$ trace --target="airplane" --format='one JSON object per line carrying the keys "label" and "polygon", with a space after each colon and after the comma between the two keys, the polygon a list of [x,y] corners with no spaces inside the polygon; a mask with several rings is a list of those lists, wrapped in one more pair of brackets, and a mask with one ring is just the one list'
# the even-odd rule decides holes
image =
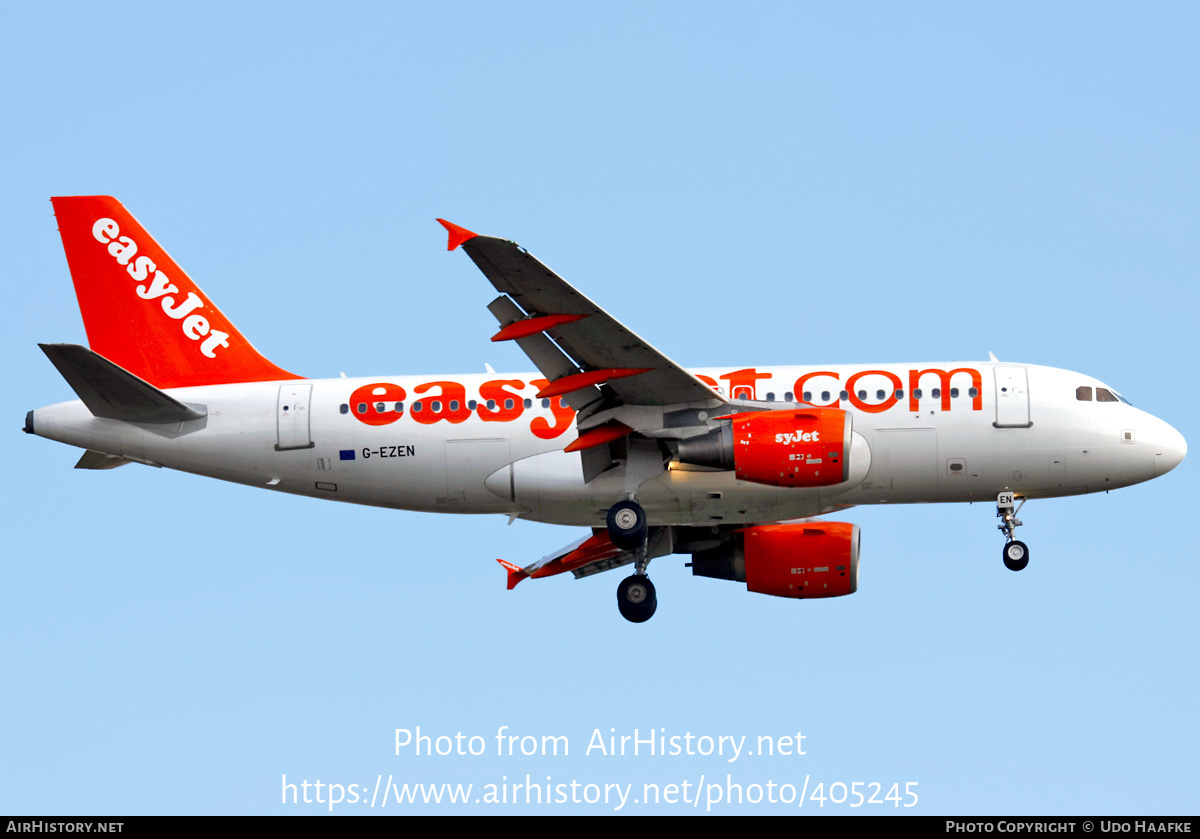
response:
{"label": "airplane", "polygon": [[90,346],[42,343],[41,348],[79,398],[28,412],[23,431],[84,449],[76,468],[109,469],[136,462],[316,498],[413,511],[490,514],[590,529],[584,537],[524,567],[501,559],[509,590],[523,580],[570,572],[577,578],[633,564],[617,591],[619,613],[636,624],[654,615],[658,597],[646,571],[652,558],[688,554],[693,575],[741,582],[752,592],[793,599],[845,596],[858,588],[860,526],[819,518],[858,505],[995,501],[1005,567],[1018,572],[1029,563],[1029,548],[1014,535],[1025,500],[1101,492],[1142,482],[1172,471],[1187,455],[1183,435],[1097,379],[1071,371],[989,358],[987,362],[684,369],[650,346],[513,241],[480,235],[441,219],[451,252],[461,248],[500,294],[487,307],[499,324],[493,342],[514,341],[539,372],[311,379],[288,372],[264,358],[118,201],[105,195],[51,199]]}

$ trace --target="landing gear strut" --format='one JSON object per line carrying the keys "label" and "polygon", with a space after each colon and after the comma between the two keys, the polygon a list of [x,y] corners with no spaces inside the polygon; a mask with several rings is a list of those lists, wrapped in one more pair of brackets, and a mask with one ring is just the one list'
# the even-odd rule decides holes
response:
{"label": "landing gear strut", "polygon": [[1026,499],[1021,499],[1019,504],[1015,504],[1015,497],[1012,491],[998,493],[997,500],[997,511],[996,515],[1002,519],[1002,523],[997,527],[1006,535],[1006,542],[1002,554],[1003,563],[1009,570],[1016,571],[1022,570],[1029,564],[1029,550],[1025,543],[1014,539],[1014,531],[1017,526],[1021,526],[1022,522],[1016,518],[1016,514],[1024,504]]}
{"label": "landing gear strut", "polygon": [[607,530],[612,543],[622,549],[635,551],[635,573],[621,581],[617,590],[618,609],[621,615],[631,622],[639,623],[647,621],[655,613],[657,605],[655,588],[646,575],[649,560],[647,556],[647,519],[644,509],[631,498],[613,505],[607,513]]}

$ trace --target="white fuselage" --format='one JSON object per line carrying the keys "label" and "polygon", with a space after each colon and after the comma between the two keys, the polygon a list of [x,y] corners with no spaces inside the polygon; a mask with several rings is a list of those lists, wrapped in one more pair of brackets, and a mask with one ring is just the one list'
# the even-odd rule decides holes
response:
{"label": "white fuselage", "polygon": [[[577,437],[571,413],[558,402],[537,399],[539,374],[487,374],[247,383],[169,390],[177,400],[206,409],[204,419],[166,425],[97,419],[78,400],[34,411],[34,434],[133,461],[291,493],[384,507],[446,513],[503,513],[550,523],[603,526],[606,511],[622,494],[624,480],[618,467],[585,484],[579,455],[561,451]],[[1175,467],[1187,451],[1182,436],[1166,423],[1121,401],[1080,400],[1078,388],[1094,393],[1105,386],[1089,376],[1042,366],[979,362],[694,370],[729,397],[843,408],[853,415],[854,444],[849,481],[817,489],[784,489],[735,480],[733,473],[674,464],[636,489],[652,524],[698,524],[788,520],[861,504],[992,500],[1005,489],[1030,498],[1103,491],[1148,480]],[[663,416],[650,411],[646,428],[660,428]]]}

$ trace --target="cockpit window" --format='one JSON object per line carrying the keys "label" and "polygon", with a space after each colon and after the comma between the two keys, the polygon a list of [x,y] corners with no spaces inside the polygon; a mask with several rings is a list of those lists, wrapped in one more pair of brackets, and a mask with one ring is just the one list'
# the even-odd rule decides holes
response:
{"label": "cockpit window", "polygon": [[1114,396],[1112,392],[1105,388],[1098,387],[1096,390],[1096,401],[1101,402],[1115,402],[1119,401],[1116,396]]}
{"label": "cockpit window", "polygon": [[1076,397],[1078,401],[1092,401],[1092,388],[1089,386],[1081,386],[1076,389]]}
{"label": "cockpit window", "polygon": [[1113,395],[1115,395],[1118,400],[1123,403],[1132,407],[1132,403],[1124,397],[1119,393],[1115,391],[1112,391]]}

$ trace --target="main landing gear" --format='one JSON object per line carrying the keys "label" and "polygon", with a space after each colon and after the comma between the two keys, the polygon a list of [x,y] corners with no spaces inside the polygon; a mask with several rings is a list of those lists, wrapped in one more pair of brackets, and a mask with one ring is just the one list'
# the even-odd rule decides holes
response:
{"label": "main landing gear", "polygon": [[655,587],[644,573],[636,573],[621,581],[617,590],[618,609],[623,618],[631,622],[640,623],[649,620],[655,612],[657,605]]}
{"label": "main landing gear", "polygon": [[1005,567],[1013,571],[1023,570],[1029,563],[1029,550],[1025,543],[1014,539],[1014,531],[1017,526],[1021,526],[1022,522],[1016,518],[1016,514],[1027,500],[1022,498],[1019,504],[1015,504],[1014,492],[1006,491],[998,494],[997,499],[997,511],[996,515],[1002,519],[1002,523],[997,527],[1006,535],[1006,543],[1002,553],[1002,557]]}
{"label": "main landing gear", "polygon": [[607,516],[607,528],[610,539],[615,546],[627,550],[633,550],[643,545],[647,534],[647,519],[644,509],[635,501],[631,499],[615,503],[609,510]]}
{"label": "main landing gear", "polygon": [[626,619],[635,623],[646,622],[655,613],[657,605],[655,589],[645,572],[648,565],[647,550],[647,519],[644,509],[633,498],[613,505],[607,513],[607,530],[612,543],[622,549],[635,551],[635,573],[620,582],[617,591],[618,612]]}

